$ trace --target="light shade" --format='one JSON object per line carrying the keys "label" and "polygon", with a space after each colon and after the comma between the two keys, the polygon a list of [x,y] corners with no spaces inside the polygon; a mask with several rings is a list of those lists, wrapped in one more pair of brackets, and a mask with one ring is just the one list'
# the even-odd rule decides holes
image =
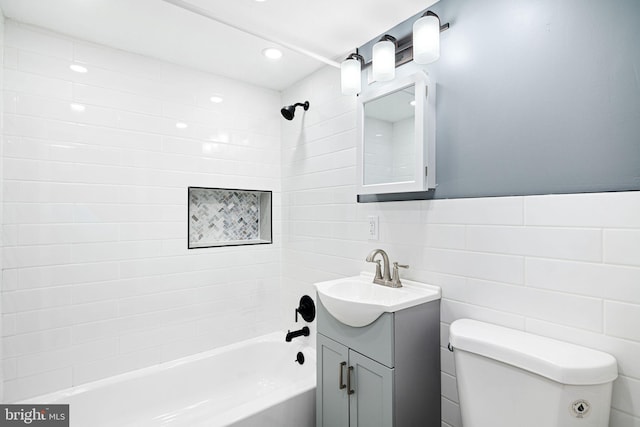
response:
{"label": "light shade", "polygon": [[417,20],[413,26],[413,61],[419,64],[429,64],[439,59],[440,55],[440,21],[438,17],[434,15],[426,15]]}
{"label": "light shade", "polygon": [[343,95],[354,95],[361,92],[361,63],[359,59],[350,57],[345,60],[341,63],[341,90]]}
{"label": "light shade", "polygon": [[395,43],[389,40],[381,40],[374,45],[372,51],[373,79],[377,81],[388,81],[394,79],[395,75]]}

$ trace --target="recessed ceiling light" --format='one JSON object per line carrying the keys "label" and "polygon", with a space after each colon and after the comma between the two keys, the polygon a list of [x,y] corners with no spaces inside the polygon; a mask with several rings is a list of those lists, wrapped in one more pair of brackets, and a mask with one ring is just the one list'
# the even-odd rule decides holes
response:
{"label": "recessed ceiling light", "polygon": [[219,95],[214,95],[210,97],[210,101],[213,103],[219,103],[223,102],[223,97]]}
{"label": "recessed ceiling light", "polygon": [[86,107],[84,105],[80,104],[72,103],[70,106],[71,110],[78,112],[82,112],[85,111]]}
{"label": "recessed ceiling light", "polygon": [[71,64],[69,67],[72,71],[80,73],[84,73],[88,72],[88,69],[85,67],[81,65],[77,64]]}
{"label": "recessed ceiling light", "polygon": [[182,122],[177,122],[175,126],[176,126],[176,128],[180,129],[184,129],[188,127],[188,125],[186,123]]}
{"label": "recessed ceiling light", "polygon": [[413,100],[409,102],[410,105],[414,107],[415,107],[416,103],[416,102],[417,101]]}
{"label": "recessed ceiling light", "polygon": [[270,47],[272,48],[267,48],[262,51],[262,54],[269,59],[270,59],[274,60],[279,59],[283,56],[282,51],[276,48]]}

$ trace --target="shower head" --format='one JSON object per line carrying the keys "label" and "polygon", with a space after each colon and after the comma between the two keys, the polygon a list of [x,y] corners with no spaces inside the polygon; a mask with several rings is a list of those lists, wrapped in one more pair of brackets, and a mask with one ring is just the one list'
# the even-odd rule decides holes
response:
{"label": "shower head", "polygon": [[309,103],[310,102],[306,101],[303,103],[298,103],[288,106],[284,107],[281,109],[281,113],[284,118],[288,120],[292,120],[294,117],[294,115],[296,107],[301,106],[303,107],[305,111],[309,109]]}

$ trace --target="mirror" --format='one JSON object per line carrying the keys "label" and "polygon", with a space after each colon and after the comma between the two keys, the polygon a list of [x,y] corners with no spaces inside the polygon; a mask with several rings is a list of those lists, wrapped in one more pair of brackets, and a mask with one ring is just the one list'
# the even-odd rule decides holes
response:
{"label": "mirror", "polygon": [[364,160],[363,180],[365,185],[412,181],[414,173],[414,166],[412,160],[415,156],[414,132],[415,122],[415,100],[414,87],[410,86],[373,100],[364,104]]}
{"label": "mirror", "polygon": [[435,88],[423,71],[385,83],[374,82],[359,98],[358,107],[360,138],[358,157],[358,170],[359,194],[379,194],[424,191],[435,186]]}

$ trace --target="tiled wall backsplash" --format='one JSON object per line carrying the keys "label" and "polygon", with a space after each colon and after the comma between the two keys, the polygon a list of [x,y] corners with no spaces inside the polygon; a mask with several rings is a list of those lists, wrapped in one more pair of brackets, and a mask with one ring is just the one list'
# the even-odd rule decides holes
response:
{"label": "tiled wall backsplash", "polygon": [[189,187],[189,248],[200,248],[218,246],[255,244],[272,242],[271,229],[271,193],[258,191],[203,188],[195,188]]}
{"label": "tiled wall backsplash", "polygon": [[[5,36],[4,75],[3,232],[2,313],[4,402],[10,402],[165,361],[272,331],[280,326],[280,119],[280,93],[54,34],[7,20]],[[273,191],[275,244],[188,250],[186,193],[189,186],[228,188],[258,188]],[[76,74],[68,66],[79,62],[89,71]],[[211,103],[211,94],[222,95],[223,103]]]}
{"label": "tiled wall backsplash", "polygon": [[[628,192],[356,204],[355,99],[339,95],[339,71],[325,68],[284,92],[284,103],[297,99],[311,99],[315,108],[308,111],[304,128],[295,127],[283,133],[283,209],[285,222],[283,252],[283,279],[292,305],[301,292],[313,293],[312,283],[372,271],[372,265],[363,260],[370,250],[379,247],[385,249],[393,261],[409,264],[411,268],[401,273],[405,277],[440,286],[442,290],[441,332],[443,427],[461,427],[453,359],[447,348],[449,324],[456,319],[466,317],[516,328],[609,352],[618,359],[620,376],[614,385],[611,427],[640,427],[640,262],[640,192]],[[380,241],[367,241],[367,215],[379,215]]]}

